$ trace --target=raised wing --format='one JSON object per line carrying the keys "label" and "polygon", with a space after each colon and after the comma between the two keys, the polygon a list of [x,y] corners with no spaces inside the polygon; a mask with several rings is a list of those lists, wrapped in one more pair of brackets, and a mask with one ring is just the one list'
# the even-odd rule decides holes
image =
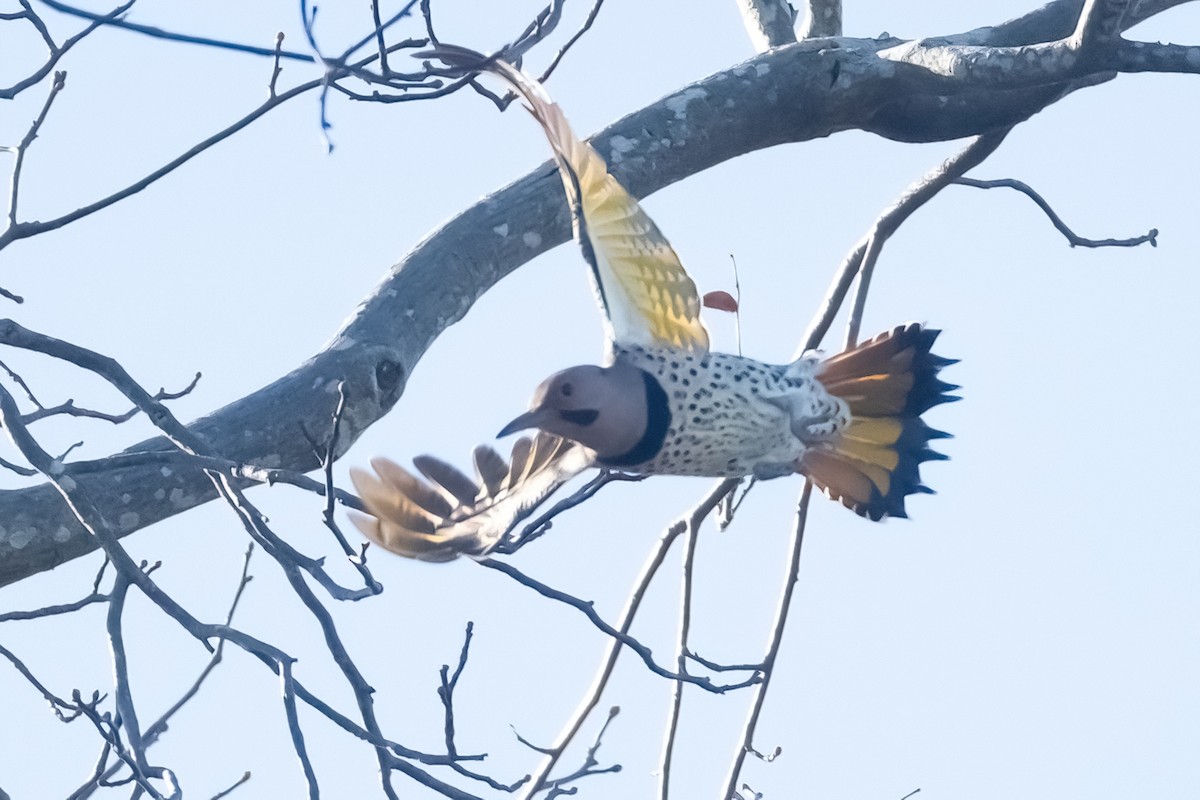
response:
{"label": "raised wing", "polygon": [[709,348],[708,334],[699,317],[701,304],[695,286],[664,235],[636,201],[607,170],[605,162],[591,146],[576,137],[559,107],[549,98],[541,84],[512,65],[496,57],[488,57],[465,48],[439,45],[436,49],[419,55],[436,57],[452,67],[466,71],[485,70],[500,76],[517,91],[548,137],[571,206],[576,235],[592,273],[593,283],[604,313],[606,334],[611,343],[620,345],[667,346],[703,352]]}
{"label": "raised wing", "polygon": [[533,438],[521,438],[515,443],[509,463],[486,444],[474,449],[476,479],[431,456],[418,456],[413,462],[426,480],[422,480],[398,464],[382,457],[371,460],[374,473],[352,467],[351,479],[370,515],[350,511],[351,520],[372,542],[396,554],[425,561],[446,562],[463,555],[475,557],[486,555],[516,526],[555,491],[580,472],[593,465],[594,454],[583,446],[541,431]]}

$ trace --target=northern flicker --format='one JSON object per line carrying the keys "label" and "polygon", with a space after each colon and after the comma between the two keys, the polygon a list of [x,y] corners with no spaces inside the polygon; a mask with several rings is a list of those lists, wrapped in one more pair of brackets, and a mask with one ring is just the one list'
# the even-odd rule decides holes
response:
{"label": "northern flicker", "polygon": [[939,332],[914,324],[902,325],[827,360],[810,351],[788,365],[771,365],[738,355],[710,352],[696,287],[658,227],[609,172],[598,152],[575,136],[561,111],[539,83],[499,58],[443,46],[429,54],[463,73],[486,70],[500,76],[516,90],[549,139],[603,316],[607,342],[604,366],[574,366],[550,376],[536,390],[529,409],[503,428],[500,437],[530,427],[543,433],[516,443],[511,466],[487,447],[476,449],[477,482],[427,455],[415,461],[432,486],[387,459],[373,460],[379,478],[357,469],[351,475],[372,517],[354,517],[366,536],[394,552],[431,561],[484,553],[560,484],[591,465],[637,473],[769,479],[799,473],[859,515],[875,520],[906,516],[905,496],[930,490],[920,482],[919,464],[946,457],[930,449],[928,441],[948,435],[927,426],[920,416],[932,406],[959,398],[946,394],[957,387],[938,380],[938,371],[952,362],[929,352]]}

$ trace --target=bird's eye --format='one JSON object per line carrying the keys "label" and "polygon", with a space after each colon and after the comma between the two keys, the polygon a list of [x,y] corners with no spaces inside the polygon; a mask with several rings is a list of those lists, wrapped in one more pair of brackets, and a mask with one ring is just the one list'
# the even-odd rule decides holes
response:
{"label": "bird's eye", "polygon": [[564,396],[570,397],[573,393],[573,385],[569,383],[565,383],[560,386],[560,393]]}

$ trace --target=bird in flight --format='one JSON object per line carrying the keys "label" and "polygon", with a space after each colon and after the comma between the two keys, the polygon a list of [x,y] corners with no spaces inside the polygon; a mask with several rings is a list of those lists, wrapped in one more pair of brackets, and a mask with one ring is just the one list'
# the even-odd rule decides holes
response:
{"label": "bird in flight", "polygon": [[372,459],[375,473],[353,468],[351,477],[370,515],[351,514],[365,536],[391,552],[434,562],[485,554],[558,487],[590,466],[650,475],[774,478],[799,473],[855,513],[872,520],[906,516],[905,497],[931,491],[920,482],[920,463],[946,457],[928,447],[930,440],[948,436],[920,419],[929,408],[958,398],[947,393],[959,387],[938,380],[939,369],[954,362],[930,353],[939,332],[917,324],[901,325],[828,359],[810,351],[789,364],[777,365],[710,350],[697,290],[666,238],[633,197],[613,178],[600,154],[574,134],[562,112],[538,82],[501,58],[442,44],[426,54],[465,74],[486,71],[499,76],[516,91],[549,140],[601,311],[607,344],[603,365],[577,365],[551,375],[535,391],[529,408],[503,428],[499,436],[533,428],[537,435],[517,441],[509,463],[488,446],[475,449],[476,481],[430,455],[413,459],[428,483],[388,459]]}

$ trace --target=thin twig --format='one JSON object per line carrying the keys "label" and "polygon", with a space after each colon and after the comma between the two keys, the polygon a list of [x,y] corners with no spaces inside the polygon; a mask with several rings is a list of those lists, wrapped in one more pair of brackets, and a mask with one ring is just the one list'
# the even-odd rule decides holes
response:
{"label": "thin twig", "polygon": [[454,715],[453,706],[453,694],[459,679],[466,665],[469,655],[470,644],[473,636],[473,622],[469,621],[466,626],[463,643],[456,668],[452,676],[449,676],[449,665],[443,665],[440,672],[440,682],[438,694],[444,709],[444,731],[447,753],[452,757],[456,755]]}
{"label": "thin twig", "polygon": [[279,675],[288,726],[294,749],[304,774],[310,800],[320,800],[320,793],[315,772],[307,752],[307,748],[297,714],[295,687],[292,675],[292,660],[286,660],[280,663]]}
{"label": "thin twig", "polygon": [[740,321],[741,305],[740,279],[735,256],[731,252],[730,256],[732,269],[734,278],[735,298],[735,330],[738,355],[742,355],[742,331]]}
{"label": "thin twig", "polygon": [[[118,18],[115,12],[107,15],[102,15],[66,4],[58,0],[39,0],[44,4],[55,10],[65,14],[91,20],[95,23],[129,31],[155,38],[233,51],[253,55],[270,57],[274,55],[274,50],[257,46],[169,31],[153,26],[145,25]],[[309,54],[287,51],[282,51],[281,56],[286,59],[313,63],[315,58]],[[128,3],[120,13],[133,4]]]}
{"label": "thin twig", "polygon": [[11,611],[0,614],[0,623],[35,619],[72,613],[88,606],[108,601],[108,595],[94,592],[79,600],[68,603],[46,606],[30,611]]}
{"label": "thin twig", "polygon": [[708,669],[718,672],[731,671],[749,671],[762,670],[764,665],[762,663],[748,664],[724,664],[712,661],[689,649],[687,657]]}
{"label": "thin twig", "polygon": [[387,52],[383,26],[379,9],[379,0],[371,0],[371,6],[372,16],[375,27],[375,36],[377,41],[379,58],[380,71],[385,76],[389,75],[390,70],[387,59]]}
{"label": "thin twig", "polygon": [[118,725],[108,713],[101,714],[96,707],[100,698],[94,694],[91,702],[84,702],[77,689],[72,694],[72,698],[81,711],[81,715],[90,721],[100,734],[110,745],[117,756],[130,771],[130,777],[121,782],[114,782],[110,785],[132,782],[154,800],[166,800],[149,782],[147,772],[138,763],[134,756],[122,745]]}
{"label": "thin twig", "polygon": [[[686,674],[688,665],[688,641],[691,619],[695,554],[699,536],[699,521],[689,520],[685,538],[680,593],[680,612],[676,651],[676,668],[679,673]],[[672,687],[672,697],[659,772],[659,799],[668,800],[672,758],[682,706],[684,683],[676,680]]]}
{"label": "thin twig", "polygon": [[14,153],[15,159],[10,178],[8,217],[8,230],[17,225],[17,213],[20,179],[26,153],[36,137],[50,110],[57,95],[65,87],[66,71],[55,72],[53,83],[40,112],[33,122],[24,136],[15,147],[5,148]]}
{"label": "thin twig", "polygon": [[[400,20],[410,16],[414,7],[418,4],[419,0],[411,0],[396,12],[387,20],[381,23],[376,15],[376,26],[374,30],[346,48],[335,62],[339,66],[345,64],[352,54],[375,38],[380,44],[380,49],[371,59],[385,59],[390,50],[383,46],[382,36],[385,31]],[[385,75],[388,71],[385,65],[382,69]],[[314,5],[313,15],[315,19],[316,9]]]}
{"label": "thin twig", "polygon": [[[547,777],[567,747],[577,734],[608,683],[622,649],[622,642],[614,638],[610,642],[605,655],[589,690],[539,765],[523,797],[527,800],[545,787]],[[628,633],[649,585],[661,566],[673,542],[686,528],[686,522],[679,522],[668,527],[661,536],[659,542],[647,560],[627,600],[616,629],[624,636]],[[698,505],[693,514],[708,515],[734,482],[726,480],[719,483]]]}
{"label": "thin twig", "polygon": [[28,467],[24,467],[0,457],[0,467],[6,469],[24,477],[30,477],[37,474],[37,470]]}
{"label": "thin twig", "polygon": [[884,243],[889,235],[876,231],[870,235],[858,269],[858,280],[847,324],[847,328],[842,349],[849,350],[856,346],[861,326],[873,272]]}
{"label": "thin twig", "polygon": [[[114,773],[119,768],[119,764],[109,767],[108,760],[111,754],[112,745],[105,739],[100,753],[96,761],[91,777],[85,782],[85,786],[99,785],[103,775],[107,769],[111,769]],[[66,800],[80,800],[80,795],[76,792],[68,796]]]}
{"label": "thin twig", "polygon": [[1029,197],[1043,212],[1055,227],[1067,240],[1071,247],[1077,246],[1090,248],[1111,247],[1132,247],[1147,243],[1157,248],[1158,229],[1153,228],[1145,235],[1121,239],[1110,238],[1097,240],[1079,236],[1066,224],[1039,193],[1027,184],[1015,179],[980,180],[965,177],[961,177],[952,182],[956,184],[980,189],[1003,188],[1011,188]]}
{"label": "thin twig", "polygon": [[33,393],[31,389],[22,376],[14,371],[4,362],[0,360],[0,370],[3,370],[24,392],[28,400],[38,409],[45,408]]}
{"label": "thin twig", "polygon": [[[41,353],[66,361],[100,376],[128,398],[180,450],[194,456],[213,457],[209,445],[199,436],[180,422],[163,403],[140,386],[117,361],[94,351],[25,328],[10,319],[0,321],[0,343]],[[251,536],[273,557],[284,554],[288,562],[299,566],[310,574],[336,599],[353,601],[378,594],[377,584],[369,584],[360,589],[350,589],[340,586],[326,571],[322,560],[306,557],[267,527],[263,516],[246,498],[240,487],[233,482],[229,474],[223,471],[219,473],[209,473],[219,494],[242,514],[243,522]],[[21,422],[19,427],[29,444],[41,450]],[[11,395],[0,387],[1,397],[12,401]],[[61,471],[61,462],[52,461],[60,466],[46,468]]]}
{"label": "thin twig", "polygon": [[146,772],[148,767],[143,740],[130,685],[128,663],[124,643],[124,613],[125,601],[130,583],[127,575],[118,574],[109,595],[106,626],[113,665],[115,707],[132,757],[139,772]]}
{"label": "thin twig", "polygon": [[212,800],[220,800],[230,795],[235,790],[242,785],[248,782],[251,778],[251,772],[246,770],[241,777],[230,786],[214,795]]}
{"label": "thin twig", "polygon": [[605,0],[594,0],[593,5],[581,26],[558,51],[549,65],[538,78],[539,83],[548,79],[568,52],[592,26]]}
{"label": "thin twig", "polygon": [[[157,741],[167,730],[170,719],[197,694],[209,676],[222,661],[225,640],[221,639],[218,643],[215,651],[191,685],[175,703],[147,728],[143,736],[144,744],[148,747]],[[240,578],[226,616],[226,626],[231,625],[240,600],[246,587],[252,579],[248,571],[255,546],[251,542],[244,556]],[[102,768],[70,796],[72,800],[86,800],[107,780],[111,778],[121,767],[119,763],[111,766],[106,769]],[[239,785],[247,780],[250,772],[246,772],[242,779],[217,797],[227,794]]]}
{"label": "thin twig", "polygon": [[276,33],[273,67],[271,77],[269,81],[268,92],[268,99],[274,99],[277,95],[277,81],[282,71],[281,61],[282,49],[282,44],[285,38],[285,34],[281,31]]}
{"label": "thin twig", "polygon": [[564,0],[550,0],[549,5],[542,9],[518,36],[512,40],[512,44],[505,50],[519,67],[521,58],[535,45],[541,41],[555,29],[561,18],[562,11],[565,4]]}
{"label": "thin twig", "polygon": [[69,722],[78,717],[81,712],[71,703],[56,696],[38,680],[20,658],[0,643],[0,656],[6,658],[23,677],[40,693],[50,706],[53,712],[60,721]]}
{"label": "thin twig", "polygon": [[[735,684],[715,684],[708,677],[688,675],[684,672],[676,672],[659,665],[654,659],[651,649],[625,631],[615,628],[604,620],[594,608],[594,603],[581,599],[536,580],[507,563],[490,558],[484,558],[477,561],[481,566],[501,572],[521,584],[533,589],[543,596],[566,604],[582,612],[596,628],[636,653],[653,673],[669,679],[693,684],[713,693],[721,694],[755,684],[758,680],[757,674]],[[685,529],[687,523],[681,523]]]}
{"label": "thin twig", "polygon": [[[286,557],[278,559],[294,591],[319,621],[329,652],[352,688],[364,722],[359,727],[306,690],[291,674],[292,658],[279,649],[226,625],[203,624],[159,588],[132,560],[90,498],[74,481],[66,481],[52,458],[35,441],[20,418],[13,396],[0,384],[0,424],[25,457],[50,480],[67,501],[79,524],[101,544],[121,579],[137,586],[139,590],[211,651],[215,652],[208,640],[231,641],[266,664],[283,681],[285,709],[310,790],[315,797],[315,776],[306,760],[294,699],[300,698],[340,726],[376,747],[385,795],[392,800],[398,797],[390,783],[393,768],[455,799],[475,800],[474,796],[456,789],[390,753],[430,763],[447,764],[453,760],[448,757],[430,756],[392,743],[382,736],[372,708],[372,687],[364,680],[342,644],[328,612],[319,602],[300,574],[300,565]],[[128,377],[116,362],[56,340],[51,340],[20,328],[17,339],[32,348],[45,347],[61,352],[64,348],[79,358],[73,363],[101,374],[141,407],[150,396],[136,384],[125,385]],[[261,516],[232,486],[228,477],[217,480],[228,499],[243,501],[237,507],[245,523],[263,525]],[[161,430],[182,440],[190,439],[190,432],[179,432],[178,423],[165,408],[149,416]],[[137,761],[121,746],[112,729],[97,713],[88,715],[102,732],[112,736],[117,755],[137,772]],[[152,768],[153,774],[173,780],[168,770]],[[12,322],[0,328],[12,335]],[[462,756],[457,761],[478,757]]]}
{"label": "thin twig", "polygon": [[[0,250],[17,240],[59,228],[98,211],[141,191],[196,156],[237,132],[288,100],[317,88],[328,88],[330,82],[344,76],[357,73],[379,57],[376,53],[355,62],[342,64],[328,64],[326,72],[321,78],[304,83],[268,98],[264,103],[232,124],[194,146],[184,153],[148,175],[108,196],[62,216],[46,221],[18,223],[7,228],[0,236]],[[275,51],[262,48],[250,48],[244,51],[273,57]],[[313,57],[280,50],[282,57],[301,56],[300,60],[313,61]],[[423,95],[414,95],[411,99],[426,99],[448,92],[431,92]],[[71,13],[66,5],[61,10]],[[79,12],[85,17],[91,12]],[[230,49],[245,49],[239,45]],[[212,46],[224,46],[230,43],[217,44]],[[149,30],[140,31],[152,35]],[[387,98],[375,98],[382,102]],[[132,4],[131,0],[122,9]],[[205,44],[207,40],[196,43]]]}
{"label": "thin twig", "polygon": [[620,764],[614,764],[604,768],[596,769],[599,765],[597,754],[602,744],[603,737],[612,722],[620,712],[620,706],[612,706],[595,737],[592,744],[585,753],[584,761],[580,768],[569,774],[549,782],[548,786],[549,790],[546,800],[552,800],[557,797],[565,795],[574,795],[577,791],[575,787],[568,789],[564,787],[582,778],[593,775],[620,772],[622,768]]}
{"label": "thin twig", "polygon": [[458,760],[456,737],[454,707],[454,692],[467,663],[470,645],[473,635],[473,622],[467,622],[463,645],[460,651],[458,663],[451,676],[448,665],[443,665],[439,672],[439,686],[437,692],[443,706],[444,726],[444,739],[450,766],[454,771],[468,778],[485,783],[492,789],[509,793],[514,792],[531,779],[528,774],[513,783],[505,784],[490,777],[465,768]]}
{"label": "thin twig", "polygon": [[553,520],[566,511],[579,505],[591,498],[603,487],[614,482],[638,482],[649,476],[604,469],[591,480],[571,495],[555,503],[552,507],[525,526],[519,534],[498,544],[492,552],[497,554],[510,555],[544,534],[552,528]]}
{"label": "thin twig", "polygon": [[1006,128],[981,135],[973,140],[968,146],[909,186],[897,200],[877,218],[868,234],[863,237],[839,267],[817,314],[808,327],[796,355],[818,347],[830,327],[859,271],[871,239],[878,237],[881,246],[909,216],[931,199],[953,180],[980,163],[998,148],[1011,128]]}
{"label": "thin twig", "polygon": [[129,10],[137,0],[128,0],[105,15],[97,18],[85,28],[63,42],[62,46],[56,46],[44,24],[33,12],[26,0],[22,0],[22,4],[28,11],[28,16],[38,29],[50,52],[50,57],[42,66],[24,79],[9,87],[0,90],[0,99],[11,99],[30,87],[38,83],[56,67],[59,62],[74,46],[103,25]]}
{"label": "thin twig", "polygon": [[753,701],[740,740],[722,797],[733,797],[745,757],[752,750],[753,738],[774,670],[775,662],[779,652],[801,563],[801,555],[810,497],[812,492],[812,482],[806,480],[799,498],[789,555],[789,563],[783,588],[778,604],[770,641],[763,662],[763,681],[755,688]]}
{"label": "thin twig", "polygon": [[[66,498],[81,525],[100,542],[122,578],[132,581],[146,596],[212,650],[208,638],[230,639],[268,664],[284,680],[285,706],[291,727],[297,724],[294,706],[299,687],[290,674],[291,657],[272,646],[225,625],[206,625],[199,622],[141,572],[118,542],[117,537],[92,502],[74,481],[65,481],[53,459],[35,442],[20,419],[13,396],[0,384],[0,423],[30,463],[37,467]],[[372,707],[373,689],[367,684],[343,646],[327,610],[321,605],[300,574],[301,565],[318,579],[323,571],[319,562],[304,558],[268,531],[260,513],[250,505],[228,477],[214,476],[219,490],[237,509],[246,527],[265,534],[260,542],[274,556],[273,547],[290,557],[277,559],[296,594],[319,622],[332,657],[351,686],[361,712],[365,733],[374,740],[383,740]],[[155,425],[185,450],[200,451],[206,446],[136,384],[117,362],[65,342],[36,334],[8,321],[0,324],[0,334],[12,345],[52,353],[101,375],[147,412]],[[391,765],[435,787],[442,783],[409,764],[396,762],[385,744],[376,745],[385,795],[392,800],[398,798],[391,784]],[[293,738],[303,763],[303,740],[298,728],[293,728]],[[309,766],[305,769],[311,792],[315,793],[315,779]]]}
{"label": "thin twig", "polygon": [[243,129],[270,111],[289,100],[320,86],[320,80],[314,80],[297,86],[271,98],[242,118],[197,144],[179,156],[135,182],[101,199],[51,220],[18,223],[7,228],[0,236],[0,250],[18,240],[59,228],[95,213],[141,191],[201,153]]}
{"label": "thin twig", "polygon": [[[369,587],[353,592],[346,592],[330,580],[322,580],[324,571],[320,562],[305,558],[285,543],[267,527],[261,514],[227,476],[214,477],[214,483],[226,501],[236,512],[245,529],[255,540],[265,544],[268,552],[279,564],[291,588],[320,626],[326,647],[353,693],[365,729],[375,737],[382,738],[373,705],[374,688],[367,682],[344,645],[331,615],[304,579],[302,570],[309,573],[337,597],[339,592],[344,593],[343,599],[356,599],[374,594]],[[375,745],[383,792],[391,800],[399,800],[391,783],[392,773],[387,767],[394,762],[384,745]],[[299,749],[304,744],[298,728],[292,733]],[[290,665],[281,663],[279,667],[289,669],[288,685],[292,684]],[[310,779],[310,791],[315,792],[315,776]],[[288,708],[290,725],[295,709]]]}
{"label": "thin twig", "polygon": [[[38,407],[36,411],[23,415],[23,421],[27,424],[49,417],[63,415],[81,418],[88,418],[109,422],[115,425],[127,422],[138,414],[140,409],[135,406],[120,414],[112,414],[76,406],[73,399],[69,399],[56,406],[48,408],[34,401]],[[169,392],[161,388],[152,398],[157,401],[167,401],[181,398],[193,391],[201,377],[199,371],[192,380],[183,390],[176,392]]]}
{"label": "thin twig", "polygon": [[336,521],[335,514],[337,498],[337,491],[334,485],[333,467],[339,452],[339,442],[341,423],[346,407],[345,381],[338,381],[338,401],[331,417],[331,430],[324,451],[318,455],[322,462],[325,502],[322,517],[325,525],[331,531],[346,557],[359,573],[363,580],[365,589],[370,594],[377,594],[383,591],[383,586],[374,577],[366,563],[365,550],[356,550],[352,548]]}

